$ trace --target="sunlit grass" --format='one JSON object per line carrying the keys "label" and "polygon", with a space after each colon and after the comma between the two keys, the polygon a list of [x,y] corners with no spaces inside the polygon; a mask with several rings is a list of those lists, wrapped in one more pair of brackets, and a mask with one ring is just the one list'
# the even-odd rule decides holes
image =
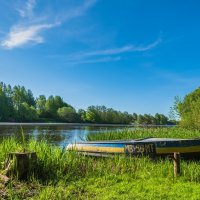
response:
{"label": "sunlit grass", "polygon": [[126,140],[142,138],[156,137],[159,138],[200,138],[200,130],[190,130],[182,128],[174,127],[170,127],[172,128],[145,128],[129,129],[125,129],[117,131],[110,131],[94,133],[91,133],[87,135],[87,140],[91,141],[106,140]]}
{"label": "sunlit grass", "polygon": [[[116,156],[113,158],[97,158],[80,155],[72,151],[69,152],[59,147],[49,145],[45,142],[38,142],[32,139],[27,142],[26,148],[32,151],[36,151],[38,159],[36,169],[27,181],[12,180],[4,189],[0,187],[0,191],[5,191],[6,196],[0,198],[15,199],[75,199],[197,199],[200,195],[200,161],[181,161],[181,176],[174,178],[173,173],[173,161],[168,159],[159,159],[154,161],[146,157],[140,158],[121,156]],[[102,139],[129,139],[145,137],[168,137],[172,137],[191,138],[199,136],[199,131],[195,132],[183,129],[147,129],[130,131],[126,130],[118,132],[114,136],[114,132],[104,133],[99,133],[95,136],[90,134],[88,139],[102,140]],[[0,141],[0,170],[3,170],[3,163],[6,158],[8,153],[18,151],[22,146],[17,139],[11,138]]]}

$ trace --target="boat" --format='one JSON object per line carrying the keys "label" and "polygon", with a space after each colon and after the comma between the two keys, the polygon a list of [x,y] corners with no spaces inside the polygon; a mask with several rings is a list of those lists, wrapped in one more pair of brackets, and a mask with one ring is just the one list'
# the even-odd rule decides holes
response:
{"label": "boat", "polygon": [[135,156],[152,156],[167,155],[172,154],[175,152],[177,152],[181,154],[190,155],[196,155],[200,157],[200,138],[194,139],[185,139],[163,138],[145,138],[143,139],[127,140],[93,141],[87,141],[70,144],[67,146],[67,150],[75,150],[80,153],[87,154],[85,155],[104,156],[108,156],[114,154],[123,154]]}

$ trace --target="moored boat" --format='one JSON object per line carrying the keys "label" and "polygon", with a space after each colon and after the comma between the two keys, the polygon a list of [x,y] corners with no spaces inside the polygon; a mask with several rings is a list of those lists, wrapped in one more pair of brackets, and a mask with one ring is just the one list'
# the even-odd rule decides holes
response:
{"label": "moored boat", "polygon": [[91,141],[81,142],[73,144],[69,144],[67,147],[68,150],[75,150],[81,153],[90,154],[108,154],[106,155],[113,154],[124,154],[136,156],[139,155],[146,155],[151,156],[162,155],[166,155],[171,154],[175,152],[178,152],[182,154],[200,154],[200,139],[182,139],[162,138],[147,138],[143,139],[127,140],[119,141],[121,140],[113,141]]}

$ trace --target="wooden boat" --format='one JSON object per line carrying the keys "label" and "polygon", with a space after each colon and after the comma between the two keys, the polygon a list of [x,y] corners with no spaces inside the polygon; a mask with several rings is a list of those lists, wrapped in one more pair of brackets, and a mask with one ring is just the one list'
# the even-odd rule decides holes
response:
{"label": "wooden boat", "polygon": [[146,138],[144,139],[126,140],[122,141],[118,140],[119,141],[99,141],[81,142],[73,144],[69,144],[67,147],[67,150],[75,150],[79,152],[80,153],[84,153],[90,155],[101,155],[120,154],[124,154],[136,156],[143,155],[151,156],[162,155],[166,155],[171,154],[175,152],[178,152],[182,154],[191,154],[200,155],[200,139],[182,139],[160,138]]}

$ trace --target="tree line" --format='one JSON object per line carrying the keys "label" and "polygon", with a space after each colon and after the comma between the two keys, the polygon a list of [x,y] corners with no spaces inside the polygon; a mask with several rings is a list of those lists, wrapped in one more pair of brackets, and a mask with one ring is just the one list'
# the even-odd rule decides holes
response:
{"label": "tree line", "polygon": [[161,114],[149,115],[150,114],[139,115],[135,113],[131,114],[127,112],[123,112],[117,111],[111,108],[107,108],[104,106],[90,106],[85,110],[80,108],[78,111],[72,106],[67,103],[59,96],[49,96],[48,98],[44,95],[39,95],[39,97],[35,98],[31,90],[27,89],[23,86],[17,86],[11,87],[11,85],[7,85],[1,81],[0,86],[0,121],[3,122],[72,122],[85,123],[126,124],[135,124],[156,125],[160,125],[173,124],[165,115]]}

